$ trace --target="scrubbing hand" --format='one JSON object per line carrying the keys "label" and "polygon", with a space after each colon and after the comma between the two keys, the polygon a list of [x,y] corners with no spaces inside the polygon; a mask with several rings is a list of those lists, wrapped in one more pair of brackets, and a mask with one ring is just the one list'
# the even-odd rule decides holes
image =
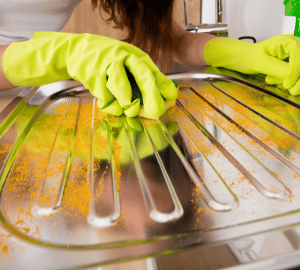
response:
{"label": "scrubbing hand", "polygon": [[133,99],[131,86],[126,74],[128,70],[134,77],[143,97],[145,114],[150,117],[158,117],[165,112],[165,100],[176,100],[178,93],[172,81],[162,74],[148,55],[133,45],[109,38],[90,34],[79,34],[44,32],[36,32],[31,40],[24,42],[13,43],[5,51],[2,62],[3,71],[7,79],[16,86],[38,86],[72,78],[82,83],[98,100],[97,104],[101,111],[118,116],[124,114],[131,117],[138,116],[140,109],[140,102],[139,98]]}
{"label": "scrubbing hand", "polygon": [[214,38],[207,43],[204,50],[204,56],[207,63],[212,66],[217,67],[222,67],[248,74],[262,74],[267,75],[265,79],[267,84],[282,84],[283,88],[289,91],[293,95],[300,95],[300,38],[289,35],[279,35],[258,43],[247,43],[247,42],[230,38]]}

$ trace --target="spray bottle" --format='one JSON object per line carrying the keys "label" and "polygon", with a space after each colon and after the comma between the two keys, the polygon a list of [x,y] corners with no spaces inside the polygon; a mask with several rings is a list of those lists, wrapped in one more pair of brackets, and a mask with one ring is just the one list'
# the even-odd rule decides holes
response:
{"label": "spray bottle", "polygon": [[284,1],[285,9],[285,14],[283,22],[283,27],[282,34],[289,34],[300,37],[300,26],[299,28],[300,22],[300,0],[286,0]]}

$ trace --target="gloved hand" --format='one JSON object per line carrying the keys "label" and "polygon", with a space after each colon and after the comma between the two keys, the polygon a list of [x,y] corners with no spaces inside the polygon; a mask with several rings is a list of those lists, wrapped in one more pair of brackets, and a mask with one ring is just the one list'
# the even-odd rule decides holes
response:
{"label": "gloved hand", "polygon": [[290,35],[279,35],[258,43],[248,43],[244,41],[224,37],[211,39],[206,45],[204,51],[204,56],[207,63],[212,66],[217,67],[222,67],[248,74],[262,74],[267,75],[265,79],[267,84],[282,84],[283,88],[288,90],[292,95],[296,95],[300,94],[300,38]]}
{"label": "gloved hand", "polygon": [[147,54],[130,44],[109,38],[90,34],[78,34],[43,32],[36,32],[31,40],[12,44],[7,48],[3,56],[2,65],[5,76],[11,83],[17,86],[38,86],[62,80],[73,78],[83,84],[98,100],[97,104],[101,111],[118,116],[124,112],[128,117],[134,117],[138,115],[140,108],[140,99],[132,99],[132,92],[126,71],[131,73],[140,89],[144,102],[144,109],[147,116],[156,118],[163,114],[165,110],[164,100],[176,100],[178,93],[172,81],[162,74]]}

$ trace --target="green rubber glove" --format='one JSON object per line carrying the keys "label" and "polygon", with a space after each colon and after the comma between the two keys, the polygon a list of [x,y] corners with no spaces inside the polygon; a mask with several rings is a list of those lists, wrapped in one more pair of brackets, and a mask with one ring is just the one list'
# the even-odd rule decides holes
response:
{"label": "green rubber glove", "polygon": [[139,98],[133,99],[131,87],[126,72],[130,72],[133,76],[142,93],[145,113],[150,117],[158,117],[165,112],[165,105],[164,100],[176,100],[178,93],[171,80],[161,73],[148,55],[133,45],[109,38],[90,34],[79,34],[44,32],[36,32],[31,40],[25,42],[13,43],[5,51],[2,62],[4,74],[11,83],[17,86],[38,86],[72,78],[82,83],[98,100],[97,104],[101,111],[118,116],[124,114],[130,117],[134,117],[138,115],[140,108],[140,102]]}
{"label": "green rubber glove", "polygon": [[283,88],[289,91],[290,94],[295,95],[300,95],[300,38],[290,35],[279,35],[258,43],[250,43],[243,41],[225,37],[211,39],[206,45],[204,51],[204,56],[207,63],[212,66],[217,67],[222,67],[248,74],[262,74],[267,75],[265,79],[267,84],[282,84]]}

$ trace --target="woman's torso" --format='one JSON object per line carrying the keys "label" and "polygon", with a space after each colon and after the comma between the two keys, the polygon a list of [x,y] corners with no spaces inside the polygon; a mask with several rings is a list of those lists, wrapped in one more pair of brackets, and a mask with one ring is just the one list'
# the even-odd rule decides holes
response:
{"label": "woman's torso", "polygon": [[65,26],[71,15],[74,9],[82,0],[0,0],[0,45],[5,45],[10,44],[13,42],[24,41],[30,39],[35,31],[60,31]]}

